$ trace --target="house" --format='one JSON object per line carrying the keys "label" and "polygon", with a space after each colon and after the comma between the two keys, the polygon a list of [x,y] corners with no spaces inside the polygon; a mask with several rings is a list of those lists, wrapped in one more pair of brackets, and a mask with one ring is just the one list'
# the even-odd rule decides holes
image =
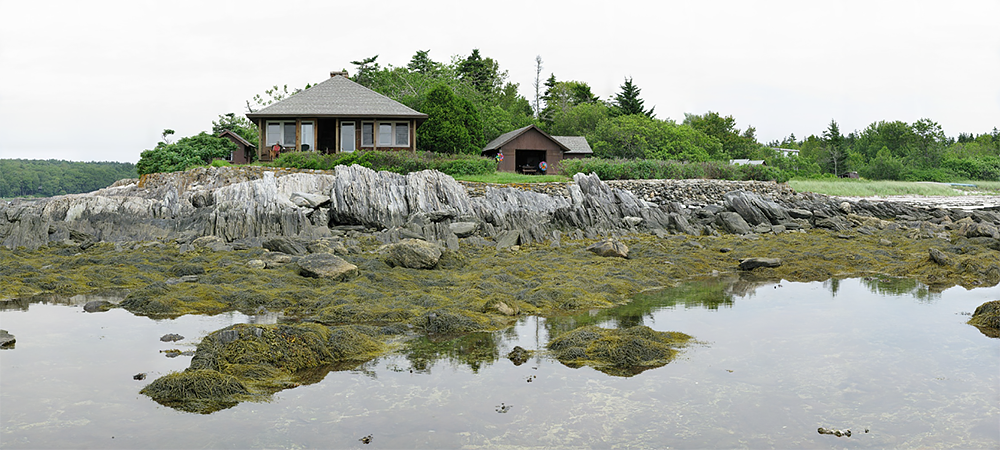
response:
{"label": "house", "polygon": [[406,150],[413,151],[417,148],[416,129],[428,116],[354,82],[347,78],[347,72],[330,72],[330,78],[312,87],[259,110],[245,115],[261,129],[258,149],[260,161],[271,161],[284,151],[318,151],[324,153],[351,152],[358,150]]}
{"label": "house", "polygon": [[503,154],[497,170],[501,171],[534,174],[543,172],[548,173],[559,173],[559,163],[564,159],[576,159],[591,156],[593,152],[585,138],[581,136],[551,136],[544,132],[534,125],[530,125],[503,134],[490,142],[482,149],[482,155],[494,158],[499,154]]}
{"label": "house", "polygon": [[767,166],[765,160],[761,160],[739,159],[733,159],[728,161],[732,165],[762,165]]}
{"label": "house", "polygon": [[239,148],[233,152],[225,160],[232,164],[246,164],[252,162],[252,156],[255,149],[254,145],[242,137],[230,130],[224,130],[218,137],[227,139],[234,143]]}
{"label": "house", "polygon": [[795,149],[788,149],[784,148],[772,147],[772,150],[774,150],[778,152],[781,152],[783,156],[787,157],[794,156],[798,156],[800,151],[801,150]]}

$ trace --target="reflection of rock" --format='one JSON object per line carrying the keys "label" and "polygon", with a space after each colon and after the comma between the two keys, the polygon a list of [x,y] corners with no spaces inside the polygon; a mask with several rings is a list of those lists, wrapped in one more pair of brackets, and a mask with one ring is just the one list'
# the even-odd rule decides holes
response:
{"label": "reflection of rock", "polygon": [[693,337],[677,332],[659,332],[645,326],[638,326],[622,329],[605,329],[594,326],[585,326],[563,334],[549,342],[548,347],[554,354],[557,360],[570,367],[590,366],[609,375],[622,376],[634,376],[645,370],[662,366],[673,360],[679,348],[685,346]]}
{"label": "reflection of rock", "polygon": [[6,330],[0,330],[0,347],[4,348],[11,347],[15,344],[16,340],[15,337]]}
{"label": "reflection of rock", "polygon": [[994,338],[1000,338],[1000,300],[993,300],[985,303],[977,307],[972,317],[967,323],[976,327],[986,336]]}
{"label": "reflection of rock", "polygon": [[525,349],[519,346],[515,346],[512,350],[507,356],[508,359],[512,361],[514,365],[519,366],[527,362],[530,357],[532,352]]}

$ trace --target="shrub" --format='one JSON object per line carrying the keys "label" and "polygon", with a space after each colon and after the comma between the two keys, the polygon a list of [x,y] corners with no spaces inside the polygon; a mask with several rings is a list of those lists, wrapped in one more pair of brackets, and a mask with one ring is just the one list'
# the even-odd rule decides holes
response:
{"label": "shrub", "polygon": [[314,152],[291,152],[283,154],[269,165],[271,166],[321,170],[331,170],[336,166],[357,164],[378,171],[385,171],[402,174],[431,169],[440,171],[449,175],[487,175],[496,172],[496,162],[491,158],[463,154],[453,155],[428,152],[388,151],[369,151],[365,152],[330,154],[322,154]]}

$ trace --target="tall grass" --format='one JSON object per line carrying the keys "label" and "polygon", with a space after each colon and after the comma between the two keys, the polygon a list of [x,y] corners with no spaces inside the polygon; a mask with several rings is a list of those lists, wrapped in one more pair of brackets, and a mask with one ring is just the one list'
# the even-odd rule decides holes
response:
{"label": "tall grass", "polygon": [[[793,179],[787,183],[798,192],[811,192],[835,196],[852,197],[860,197],[900,195],[953,196],[964,195],[963,191],[949,185],[940,183],[891,181],[879,181],[848,179]],[[972,182],[977,185],[982,182]]]}

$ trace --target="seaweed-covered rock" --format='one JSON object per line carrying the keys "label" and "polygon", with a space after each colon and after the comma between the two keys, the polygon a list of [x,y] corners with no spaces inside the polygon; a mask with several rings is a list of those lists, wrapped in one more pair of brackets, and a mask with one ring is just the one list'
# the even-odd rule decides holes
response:
{"label": "seaweed-covered rock", "polygon": [[233,407],[241,401],[253,400],[260,398],[236,377],[224,374],[214,370],[193,370],[189,369],[182,372],[171,373],[155,380],[140,391],[162,405],[188,412],[206,414]]}
{"label": "seaweed-covered rock", "polygon": [[976,327],[985,335],[994,338],[1000,338],[1000,300],[994,300],[984,303],[977,307],[972,317],[967,323]]}
{"label": "seaweed-covered rock", "polygon": [[594,326],[586,326],[563,334],[551,341],[548,347],[560,362],[570,367],[590,366],[609,375],[622,376],[634,376],[648,369],[664,366],[676,357],[677,350],[690,342],[694,338],[683,333],[675,332],[657,332],[644,325],[621,329],[605,329]]}
{"label": "seaweed-covered rock", "polygon": [[523,364],[528,361],[531,356],[533,352],[525,349],[519,346],[516,346],[508,353],[507,357],[514,365],[519,366]]}
{"label": "seaweed-covered rock", "polygon": [[416,269],[430,269],[436,266],[441,257],[442,253],[439,247],[431,243],[416,239],[406,239],[398,243],[388,245],[384,250],[385,262],[391,266],[399,266]]}
{"label": "seaweed-covered rock", "polygon": [[0,347],[6,348],[7,347],[13,346],[16,342],[15,336],[11,334],[6,330],[0,329]]}
{"label": "seaweed-covered rock", "polygon": [[270,251],[284,253],[290,255],[304,255],[308,253],[306,246],[296,240],[286,237],[274,237],[263,242],[262,246]]}
{"label": "seaweed-covered rock", "polygon": [[301,275],[314,278],[322,278],[343,281],[356,277],[359,273],[359,268],[355,265],[350,263],[339,257],[329,253],[315,253],[300,258],[297,262],[299,269]]}
{"label": "seaweed-covered rock", "polygon": [[615,257],[628,258],[629,249],[625,244],[615,239],[609,238],[591,245],[587,247],[587,250],[603,257]]}
{"label": "seaweed-covered rock", "polygon": [[83,308],[85,312],[103,312],[107,311],[113,307],[113,304],[107,301],[99,300],[94,300],[86,303]]}

